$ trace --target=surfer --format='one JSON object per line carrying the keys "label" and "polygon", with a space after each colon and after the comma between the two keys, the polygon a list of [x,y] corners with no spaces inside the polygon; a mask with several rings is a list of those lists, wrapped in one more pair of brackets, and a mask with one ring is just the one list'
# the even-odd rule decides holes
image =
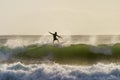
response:
{"label": "surfer", "polygon": [[[48,32],[53,35],[53,43],[54,43],[54,41],[56,41],[57,40],[57,42],[59,43],[59,41],[58,38],[63,38],[61,36],[57,35],[57,32],[54,33]],[[59,37],[57,38],[57,37]]]}

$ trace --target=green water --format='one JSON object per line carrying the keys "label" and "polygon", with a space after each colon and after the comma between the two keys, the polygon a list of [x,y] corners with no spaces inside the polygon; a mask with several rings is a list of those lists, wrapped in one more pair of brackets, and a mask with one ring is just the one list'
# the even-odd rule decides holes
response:
{"label": "green water", "polygon": [[53,61],[59,63],[86,63],[86,64],[90,63],[105,62],[119,62],[120,58],[120,44],[116,44],[112,46],[106,45],[101,45],[97,46],[98,48],[105,47],[110,47],[112,53],[110,54],[97,53],[92,52],[90,49],[91,45],[79,44],[77,45],[73,45],[64,47],[60,46],[50,45],[37,46],[37,45],[28,46],[25,51],[19,52],[21,53],[14,54],[14,57],[20,59],[18,58],[25,60],[23,59],[30,60],[41,60],[45,58],[46,59],[50,59],[48,60]]}

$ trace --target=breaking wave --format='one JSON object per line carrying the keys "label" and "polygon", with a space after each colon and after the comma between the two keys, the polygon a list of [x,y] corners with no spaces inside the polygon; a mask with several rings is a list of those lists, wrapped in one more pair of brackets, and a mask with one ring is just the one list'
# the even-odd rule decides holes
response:
{"label": "breaking wave", "polygon": [[4,46],[0,47],[0,62],[6,61],[7,62],[11,62],[9,61],[16,62],[17,60],[20,61],[26,61],[30,62],[33,61],[37,62],[36,61],[41,63],[41,61],[50,61],[60,63],[68,63],[72,62],[73,63],[77,63],[75,64],[80,63],[81,65],[81,61],[83,63],[91,63],[104,62],[108,61],[106,62],[115,62],[115,63],[120,61],[120,44],[108,45],[100,45],[96,46],[84,44],[78,44],[67,46],[63,46],[58,44],[56,45],[52,45],[46,44],[48,45],[43,45],[33,44],[35,45],[30,45],[22,47],[10,48],[6,46]]}
{"label": "breaking wave", "polygon": [[10,64],[1,64],[0,67],[0,80],[119,80],[120,78],[120,65],[114,64],[113,63],[109,64],[105,64],[99,63],[95,65],[87,66],[76,66],[68,65],[52,64],[34,64],[26,65],[19,62],[18,63]]}
{"label": "breaking wave", "polygon": [[111,62],[119,62],[120,60],[120,51],[119,36],[81,36],[80,35],[76,36],[64,36],[62,41],[61,39],[60,42],[61,43],[52,44],[52,37],[47,35],[43,35],[45,36],[21,36],[23,37],[15,36],[0,36],[0,62],[8,62],[25,61],[25,60],[28,62],[35,61],[39,62],[44,61],[50,61],[60,63],[78,63],[82,64],[79,62],[86,63],[96,63],[101,61],[104,62],[104,61]]}

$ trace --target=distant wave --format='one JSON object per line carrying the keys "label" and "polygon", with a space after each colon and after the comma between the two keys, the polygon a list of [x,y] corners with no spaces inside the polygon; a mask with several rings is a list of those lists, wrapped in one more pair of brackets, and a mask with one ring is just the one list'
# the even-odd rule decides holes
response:
{"label": "distant wave", "polygon": [[19,62],[18,63],[10,64],[1,64],[0,67],[0,80],[119,80],[120,78],[120,65],[112,64],[114,63],[109,64],[105,64],[99,63],[95,65],[87,66],[76,66],[68,65],[52,64],[35,64],[25,65]]}

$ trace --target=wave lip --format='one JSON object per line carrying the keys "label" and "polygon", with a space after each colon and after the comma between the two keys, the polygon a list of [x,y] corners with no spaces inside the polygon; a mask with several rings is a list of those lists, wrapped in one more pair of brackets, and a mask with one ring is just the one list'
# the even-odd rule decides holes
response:
{"label": "wave lip", "polygon": [[20,63],[8,64],[10,65],[6,64],[1,64],[0,69],[0,80],[119,80],[120,78],[120,65],[112,64],[114,63],[109,64],[105,64],[99,63],[95,65],[87,66],[81,66],[73,65],[75,66],[69,65],[52,64],[35,64],[25,65],[19,62]]}

